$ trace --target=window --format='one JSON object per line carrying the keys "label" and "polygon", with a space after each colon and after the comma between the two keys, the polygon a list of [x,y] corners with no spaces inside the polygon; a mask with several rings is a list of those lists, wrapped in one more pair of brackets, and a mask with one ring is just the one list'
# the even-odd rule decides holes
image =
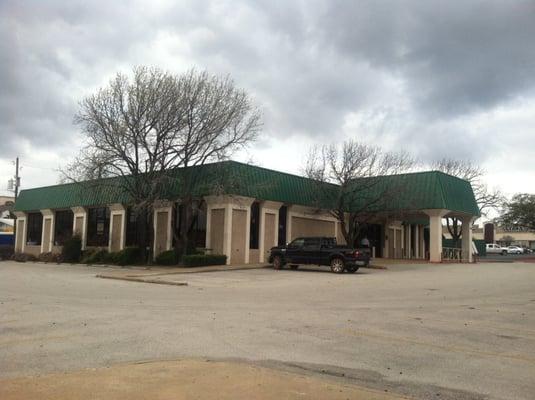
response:
{"label": "window", "polygon": [[64,210],[55,212],[54,231],[54,245],[59,246],[63,245],[67,239],[69,239],[72,235],[73,224],[73,220],[74,216],[72,210]]}
{"label": "window", "polygon": [[320,238],[306,238],[304,241],[304,247],[320,248],[321,240]]}
{"label": "window", "polygon": [[250,238],[249,249],[259,249],[259,243],[260,221],[260,206],[258,202],[254,202],[251,206],[250,217]]}
{"label": "window", "polygon": [[143,210],[137,209],[133,207],[128,207],[126,211],[126,230],[125,245],[129,247],[132,246],[138,246],[142,238],[138,237],[139,232],[142,226],[144,215],[146,215],[145,232],[145,240],[148,241],[151,235],[152,213],[147,210],[147,214],[144,214]]}
{"label": "window", "polygon": [[[192,247],[199,248],[206,248],[206,207],[204,203],[198,204],[200,203],[194,199],[192,206],[192,213],[190,226],[188,228],[189,236]],[[181,204],[177,204],[174,208],[173,212],[174,214],[173,218],[174,224],[174,235],[173,239],[179,238],[181,228],[183,223],[184,211],[184,206]]]}
{"label": "window", "polygon": [[38,213],[29,213],[27,219],[27,245],[41,245],[43,220],[43,216],[40,212]]}
{"label": "window", "polygon": [[138,217],[137,213],[132,207],[128,207],[126,213],[126,235],[125,242],[126,246],[133,246],[137,244]]}
{"label": "window", "polygon": [[287,212],[287,206],[282,206],[279,210],[278,232],[278,246],[282,246],[286,245],[287,237],[286,239],[286,234]]}
{"label": "window", "polygon": [[298,238],[294,240],[289,244],[289,247],[298,248],[299,248],[303,247],[304,243],[304,238]]}
{"label": "window", "polygon": [[107,207],[100,207],[98,208],[92,208],[88,209],[87,243],[88,246],[108,246],[109,234],[110,212]]}

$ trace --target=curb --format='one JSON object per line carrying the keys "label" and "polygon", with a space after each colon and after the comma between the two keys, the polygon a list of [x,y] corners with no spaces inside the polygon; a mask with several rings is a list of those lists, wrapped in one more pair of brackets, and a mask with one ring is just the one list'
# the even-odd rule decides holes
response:
{"label": "curb", "polygon": [[154,279],[145,279],[130,277],[119,277],[103,275],[98,274],[94,277],[98,278],[105,279],[119,280],[137,282],[141,283],[160,284],[176,286],[188,286],[188,282],[178,282],[166,281]]}

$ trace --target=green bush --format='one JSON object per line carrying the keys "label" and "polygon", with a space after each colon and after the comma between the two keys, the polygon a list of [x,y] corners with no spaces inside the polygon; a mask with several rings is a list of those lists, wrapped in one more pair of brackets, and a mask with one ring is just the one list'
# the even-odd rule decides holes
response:
{"label": "green bush", "polygon": [[182,264],[187,267],[201,266],[220,265],[226,265],[227,255],[216,255],[218,254],[211,255],[195,254],[193,255],[184,255],[182,258]]}
{"label": "green bush", "polygon": [[96,250],[92,249],[90,250],[86,250],[83,254],[83,256],[81,262],[85,264],[98,264],[106,262],[109,256],[108,257],[108,252],[105,250]]}
{"label": "green bush", "polygon": [[47,263],[60,263],[63,261],[62,256],[61,254],[49,252],[45,252],[47,253],[42,253],[38,256],[38,260]]}
{"label": "green bush", "polygon": [[173,250],[169,250],[161,253],[155,258],[155,263],[161,265],[174,265],[178,264],[178,258],[176,252]]}
{"label": "green bush", "polygon": [[22,262],[33,261],[37,261],[37,259],[34,255],[25,253],[14,253],[11,258],[13,261]]}
{"label": "green bush", "polygon": [[63,245],[62,252],[62,257],[65,262],[69,262],[74,263],[80,261],[82,254],[82,243],[81,238],[77,235],[75,235],[65,241]]}
{"label": "green bush", "polygon": [[139,264],[143,262],[141,249],[137,247],[127,247],[117,253],[116,252],[115,263],[122,266]]}

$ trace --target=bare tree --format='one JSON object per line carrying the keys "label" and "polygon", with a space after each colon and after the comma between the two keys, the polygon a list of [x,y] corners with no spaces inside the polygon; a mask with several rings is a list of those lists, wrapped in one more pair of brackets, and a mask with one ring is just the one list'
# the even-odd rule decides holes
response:
{"label": "bare tree", "polygon": [[[467,161],[444,158],[432,164],[433,169],[452,175],[465,180],[471,184],[480,213],[484,215],[490,210],[499,208],[504,202],[504,197],[500,191],[496,189],[491,190],[484,182],[485,170],[479,166]],[[461,225],[459,219],[454,217],[448,217],[446,220],[448,230],[454,241],[459,241],[461,237]]]}
{"label": "bare tree", "polygon": [[[124,193],[137,212],[140,221],[138,242],[142,248],[146,248],[148,241],[146,225],[152,207],[155,201],[168,199],[168,189],[171,184],[180,186],[183,215],[178,247],[184,250],[188,247],[188,236],[193,216],[194,201],[192,190],[195,180],[195,167],[210,162],[227,158],[238,149],[254,140],[260,128],[260,113],[252,104],[246,92],[237,88],[229,77],[220,77],[193,70],[181,75],[175,75],[156,68],[138,67],[133,70],[132,80],[120,73],[104,88],[81,102],[75,121],[82,128],[86,141],[77,159],[63,170],[68,180],[92,179],[116,177],[113,181],[100,179],[94,182],[101,186],[113,182]],[[178,167],[186,167],[181,175],[172,172]],[[176,183],[177,176],[182,180]]]}
{"label": "bare tree", "polygon": [[377,217],[378,210],[384,210],[389,208],[389,204],[395,196],[402,188],[392,184],[385,184],[384,176],[402,173],[411,169],[415,163],[407,153],[384,152],[379,148],[351,140],[345,142],[341,145],[331,145],[319,147],[315,147],[310,151],[306,164],[305,172],[308,177],[314,179],[318,184],[318,207],[329,209],[330,214],[339,221],[342,233],[347,243],[351,245],[355,242],[362,228],[368,224],[372,218]]}

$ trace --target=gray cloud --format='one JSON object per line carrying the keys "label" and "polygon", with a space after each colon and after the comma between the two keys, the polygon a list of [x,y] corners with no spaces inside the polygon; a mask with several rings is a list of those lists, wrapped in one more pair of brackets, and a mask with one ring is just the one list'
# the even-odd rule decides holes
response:
{"label": "gray cloud", "polygon": [[0,78],[2,85],[0,92],[0,157],[11,157],[21,141],[30,144],[30,148],[49,148],[68,153],[78,141],[71,119],[81,98],[103,84],[118,70],[127,70],[136,64],[155,65],[178,72],[190,66],[231,74],[239,85],[248,89],[265,111],[265,135],[283,137],[304,135],[330,141],[348,133],[345,125],[349,115],[367,116],[382,113],[382,117],[354,127],[355,135],[363,134],[375,141],[387,140],[396,148],[412,143],[411,149],[429,159],[443,156],[449,143],[459,144],[458,156],[486,160],[498,144],[491,144],[483,150],[471,150],[492,132],[467,125],[473,115],[505,106],[519,99],[535,100],[535,23],[535,1],[405,2],[375,1],[254,1],[154,3],[111,1],[78,2],[57,0],[46,2],[3,1],[0,6]]}

